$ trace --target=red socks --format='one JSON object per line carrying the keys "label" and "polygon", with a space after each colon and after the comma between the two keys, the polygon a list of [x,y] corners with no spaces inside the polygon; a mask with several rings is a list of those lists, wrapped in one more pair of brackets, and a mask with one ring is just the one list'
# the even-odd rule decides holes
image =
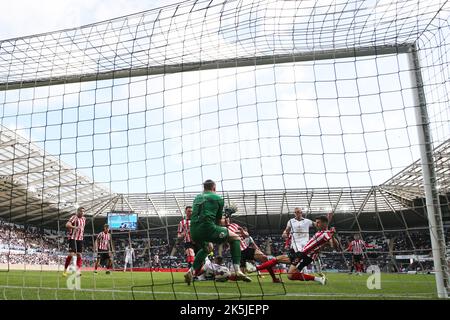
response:
{"label": "red socks", "polygon": [[231,274],[228,278],[229,281],[237,281],[237,276],[235,274]]}
{"label": "red socks", "polygon": [[72,256],[70,255],[66,257],[65,265],[65,269],[67,269],[72,259]]}
{"label": "red socks", "polygon": [[77,263],[76,261],[78,269],[81,269],[82,265],[82,260],[81,256],[77,256]]}
{"label": "red socks", "polygon": [[199,269],[195,269],[194,272],[194,276],[197,276],[201,274],[202,268],[201,266]]}
{"label": "red socks", "polygon": [[262,270],[270,268],[275,265],[277,264],[277,259],[275,258],[272,259],[267,261],[263,263],[256,267],[257,270]]}
{"label": "red socks", "polygon": [[274,272],[272,268],[270,267],[266,269],[268,270],[268,271],[273,280],[277,279],[277,277],[276,277]]}
{"label": "red socks", "polygon": [[314,276],[302,273],[292,273],[291,276],[290,280],[308,281],[314,281],[315,277]]}
{"label": "red socks", "polygon": [[[65,264],[65,270],[67,269],[72,260],[72,256],[70,255],[66,257]],[[82,265],[82,258],[78,256],[77,255],[77,259],[76,263],[78,268],[80,269]]]}

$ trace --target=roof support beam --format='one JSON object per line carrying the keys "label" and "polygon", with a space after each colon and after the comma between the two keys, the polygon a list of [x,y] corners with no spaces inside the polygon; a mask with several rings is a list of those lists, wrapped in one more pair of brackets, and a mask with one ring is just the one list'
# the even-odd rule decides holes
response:
{"label": "roof support beam", "polygon": [[360,215],[363,211],[373,192],[373,188],[371,188],[369,192],[368,192],[361,205],[358,211],[355,215],[355,219],[350,228],[351,229],[353,229],[354,225],[357,224],[360,231],[361,229],[358,220],[358,219]]}

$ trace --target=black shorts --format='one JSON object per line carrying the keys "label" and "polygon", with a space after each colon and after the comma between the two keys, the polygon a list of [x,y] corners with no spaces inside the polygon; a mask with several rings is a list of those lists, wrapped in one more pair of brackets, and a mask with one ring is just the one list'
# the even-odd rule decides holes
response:
{"label": "black shorts", "polygon": [[184,248],[187,249],[195,249],[195,245],[191,242],[185,242],[184,244]]}
{"label": "black shorts", "polygon": [[111,259],[110,258],[109,251],[105,250],[98,250],[97,259],[100,259],[103,263],[103,261]]}
{"label": "black shorts", "polygon": [[78,240],[70,239],[68,240],[69,244],[69,252],[82,253],[83,251],[83,242],[82,240]]}
{"label": "black shorts", "polygon": [[300,257],[300,252],[296,252],[295,250],[291,248],[288,252],[287,255],[289,258],[291,262],[292,265],[293,263],[293,261],[295,261],[299,259]]}
{"label": "black shorts", "polygon": [[296,266],[299,264],[300,264],[298,268],[300,271],[305,267],[309,265],[313,260],[313,259],[302,252],[295,252],[295,250],[291,249],[289,252],[288,256],[290,260],[292,265]]}
{"label": "black shorts", "polygon": [[358,255],[354,254],[353,257],[353,261],[356,263],[358,263],[362,261],[363,259],[362,255]]}
{"label": "black shorts", "polygon": [[255,250],[254,248],[248,247],[242,251],[241,252],[241,267],[245,266],[245,263],[250,260],[254,260]]}

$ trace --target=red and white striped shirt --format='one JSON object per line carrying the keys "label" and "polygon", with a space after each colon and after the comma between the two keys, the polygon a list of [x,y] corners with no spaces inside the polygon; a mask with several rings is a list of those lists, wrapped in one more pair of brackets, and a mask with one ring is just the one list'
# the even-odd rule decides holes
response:
{"label": "red and white striped shirt", "polygon": [[69,220],[69,222],[74,226],[79,228],[75,230],[73,229],[69,229],[68,234],[68,238],[71,240],[76,240],[80,241],[83,240],[84,234],[84,230],[86,222],[86,220],[84,216],[80,218],[76,215],[73,215]]}
{"label": "red and white striped shirt", "polygon": [[302,252],[306,254],[307,256],[312,257],[317,254],[319,253],[321,247],[327,243],[330,239],[332,239],[334,232],[334,230],[321,230],[316,233],[307,243],[303,248]]}
{"label": "red and white striped shirt", "polygon": [[255,243],[253,238],[250,236],[243,238],[243,241],[245,241],[246,246],[249,247],[251,246],[255,248],[257,247],[256,243]]}
{"label": "red and white striped shirt", "polygon": [[374,248],[375,246],[368,244],[364,241],[360,239],[356,240],[351,241],[347,249],[348,251],[352,251],[352,254],[357,255],[362,255],[364,251],[365,248]]}
{"label": "red and white striped shirt", "polygon": [[[240,232],[241,227],[237,224],[236,223],[232,223],[227,226],[227,228],[228,230],[233,232],[239,235],[241,234],[241,230]],[[245,237],[240,236],[240,247],[241,251],[245,250],[248,246],[247,241],[245,241]]]}
{"label": "red and white striped shirt", "polygon": [[183,234],[184,238],[184,242],[192,242],[190,231],[190,220],[186,219],[182,219],[184,220],[181,220],[178,226],[178,234]]}
{"label": "red and white striped shirt", "polygon": [[97,244],[98,248],[96,249],[101,250],[108,251],[109,249],[109,242],[111,238],[110,232],[106,233],[103,231],[97,235]]}

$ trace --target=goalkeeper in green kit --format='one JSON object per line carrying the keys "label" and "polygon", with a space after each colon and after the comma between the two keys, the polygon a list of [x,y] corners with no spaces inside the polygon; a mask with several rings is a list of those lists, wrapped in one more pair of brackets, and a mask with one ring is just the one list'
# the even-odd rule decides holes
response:
{"label": "goalkeeper in green kit", "polygon": [[220,195],[216,194],[216,185],[214,181],[210,180],[206,180],[203,184],[203,193],[196,196],[193,203],[193,210],[190,227],[191,237],[194,243],[201,249],[197,252],[193,265],[185,275],[185,282],[189,285],[200,270],[206,258],[210,251],[207,244],[211,242],[218,244],[226,242],[230,243],[231,252],[234,268],[230,269],[235,275],[237,280],[242,280],[248,282],[252,280],[240,271],[240,265],[241,256],[240,243],[240,237],[223,226],[221,226],[222,214],[224,207],[224,200]]}

